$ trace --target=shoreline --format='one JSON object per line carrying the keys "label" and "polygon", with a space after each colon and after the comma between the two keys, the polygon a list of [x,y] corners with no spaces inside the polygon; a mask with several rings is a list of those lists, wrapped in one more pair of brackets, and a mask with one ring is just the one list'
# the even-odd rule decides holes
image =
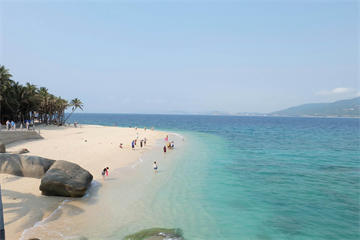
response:
{"label": "shoreline", "polygon": [[[117,239],[122,239],[125,235],[133,233],[143,229],[143,225],[136,224],[143,221],[144,213],[149,212],[145,217],[150,227],[154,226],[148,222],[152,222],[151,205],[152,199],[156,199],[158,191],[161,191],[161,186],[167,182],[159,179],[168,179],[172,177],[171,172],[175,167],[172,156],[178,156],[172,153],[163,154],[161,147],[163,144],[163,139],[158,139],[153,148],[143,154],[136,162],[113,171],[105,181],[94,181],[92,186],[89,190],[87,195],[80,199],[73,199],[62,205],[60,209],[56,209],[47,220],[40,222],[23,234],[23,240],[36,237],[43,239]],[[158,174],[154,174],[152,167],[152,161],[155,159],[161,163],[161,169]],[[127,229],[126,234],[123,234],[123,230],[118,229]],[[180,138],[176,137],[180,141]]]}
{"label": "shoreline", "polygon": [[[102,182],[101,171],[104,166],[110,166],[109,180],[115,170],[130,166],[140,159],[143,154],[153,149],[157,140],[162,139],[166,134],[165,132],[131,128],[126,128],[109,126],[91,125],[82,125],[77,128],[59,127],[49,127],[41,128],[41,135],[45,138],[40,140],[27,140],[17,142],[7,145],[7,151],[12,151],[21,148],[27,148],[31,151],[25,155],[33,155],[50,158],[56,160],[67,160],[78,164],[89,171],[94,177],[93,183]],[[37,179],[13,176],[5,174],[1,174],[0,179],[2,187],[5,225],[5,231],[7,238],[14,239],[18,239],[22,237],[24,231],[43,221],[50,217],[68,198],[73,202],[79,202],[80,208],[86,209],[86,206],[81,206],[82,198],[78,199],[71,198],[42,196],[38,188],[41,180]],[[130,142],[137,137],[142,138],[147,137],[147,145],[142,148],[137,144],[135,151],[131,149]],[[123,143],[123,150],[119,146],[120,142]]]}

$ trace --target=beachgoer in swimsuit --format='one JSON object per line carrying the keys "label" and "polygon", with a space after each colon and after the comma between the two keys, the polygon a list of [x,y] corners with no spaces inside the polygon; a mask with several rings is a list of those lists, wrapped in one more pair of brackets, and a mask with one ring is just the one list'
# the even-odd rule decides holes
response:
{"label": "beachgoer in swimsuit", "polygon": [[155,173],[159,172],[158,171],[158,167],[156,161],[154,161],[153,166]]}

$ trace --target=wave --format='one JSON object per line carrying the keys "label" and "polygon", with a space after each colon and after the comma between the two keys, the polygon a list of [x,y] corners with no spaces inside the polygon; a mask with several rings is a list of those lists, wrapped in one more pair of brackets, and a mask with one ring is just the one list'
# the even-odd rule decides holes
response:
{"label": "wave", "polygon": [[[23,231],[21,236],[19,240],[25,240],[29,238],[25,235],[30,231],[35,229],[39,227],[43,227],[43,225],[44,225],[52,219],[55,215],[57,213],[63,208],[66,203],[72,201],[68,199],[64,200],[63,200],[59,206],[47,217],[43,219],[42,220],[35,223],[34,226],[31,227],[26,229]],[[61,233],[57,232],[62,238],[64,237]]]}

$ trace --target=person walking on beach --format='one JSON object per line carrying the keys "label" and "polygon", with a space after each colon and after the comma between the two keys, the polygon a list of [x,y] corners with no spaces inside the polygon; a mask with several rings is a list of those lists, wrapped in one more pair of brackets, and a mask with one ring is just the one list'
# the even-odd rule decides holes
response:
{"label": "person walking on beach", "polygon": [[107,167],[103,169],[102,174],[103,179],[106,177],[104,176],[108,176],[108,173],[109,167]]}
{"label": "person walking on beach", "polygon": [[135,140],[133,140],[132,143],[132,150],[134,150],[135,146]]}
{"label": "person walking on beach", "polygon": [[158,171],[158,166],[156,162],[157,161],[154,161],[153,166],[155,173],[159,172]]}
{"label": "person walking on beach", "polygon": [[9,130],[10,128],[10,121],[8,119],[6,122],[6,129]]}
{"label": "person walking on beach", "polygon": [[142,149],[143,145],[143,140],[141,140],[140,142],[140,146]]}
{"label": "person walking on beach", "polygon": [[26,120],[26,129],[29,130],[29,128],[30,120]]}
{"label": "person walking on beach", "polygon": [[14,130],[15,130],[16,126],[15,127],[15,122],[13,121],[11,121],[11,129]]}
{"label": "person walking on beach", "polygon": [[164,145],[163,150],[165,154],[167,150],[166,148],[166,145]]}

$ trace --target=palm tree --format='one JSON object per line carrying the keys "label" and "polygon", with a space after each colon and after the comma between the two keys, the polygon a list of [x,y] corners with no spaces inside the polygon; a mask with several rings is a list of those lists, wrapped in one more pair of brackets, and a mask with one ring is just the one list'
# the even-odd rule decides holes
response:
{"label": "palm tree", "polygon": [[[59,125],[66,121],[76,109],[83,109],[83,103],[77,98],[73,99],[70,104],[66,100],[49,93],[48,89],[44,87],[38,88],[34,85],[27,83],[23,85],[12,80],[12,76],[4,66],[0,65],[0,124],[6,118],[9,120],[21,121],[33,119],[34,120],[36,113],[40,122],[48,124],[55,123],[55,122]],[[65,121],[65,111],[68,106],[72,106],[72,111]]]}
{"label": "palm tree", "polygon": [[12,79],[11,81],[12,76],[9,72],[9,69],[6,69],[5,66],[1,65],[0,68],[0,123],[1,123],[3,119],[2,110],[2,103],[3,103],[5,99],[5,95],[4,97],[6,91],[10,86],[12,83]]}
{"label": "palm tree", "polygon": [[41,100],[41,98],[39,94],[38,95],[38,90],[36,86],[32,84],[28,83],[26,83],[26,93],[28,98],[27,101],[24,112],[25,118],[28,120],[32,119],[33,121],[34,119],[34,113],[38,111]]}
{"label": "palm tree", "polygon": [[64,122],[66,122],[75,111],[75,110],[79,108],[79,109],[83,110],[83,104],[80,99],[76,98],[72,100],[71,100],[70,104],[68,105],[72,107],[72,111],[65,120]]}
{"label": "palm tree", "polygon": [[55,107],[56,111],[56,115],[57,119],[56,120],[58,125],[62,125],[64,118],[64,114],[65,110],[69,105],[67,100],[63,99],[60,97],[59,96],[56,100]]}

